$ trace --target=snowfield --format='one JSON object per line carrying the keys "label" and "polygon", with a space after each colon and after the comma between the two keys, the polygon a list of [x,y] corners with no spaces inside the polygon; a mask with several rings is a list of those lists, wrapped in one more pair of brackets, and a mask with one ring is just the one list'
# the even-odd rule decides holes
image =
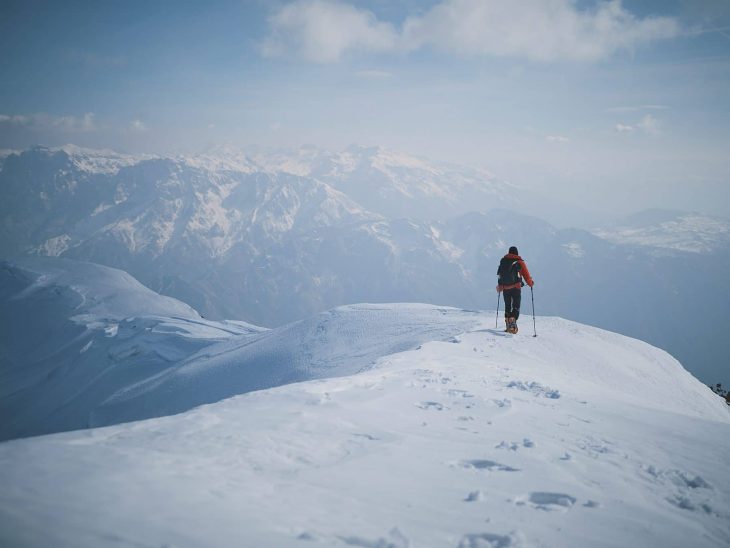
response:
{"label": "snowfield", "polygon": [[[212,397],[229,398],[165,417],[0,443],[0,545],[72,547],[125,546],[322,546],[405,547],[726,546],[730,533],[730,477],[727,466],[730,443],[730,414],[726,405],[665,352],[636,340],[558,318],[537,317],[538,338],[532,337],[531,317],[523,315],[520,334],[513,336],[494,329],[495,314],[424,305],[349,306],[272,331],[240,328],[241,333],[212,336],[205,347],[188,347],[186,357],[168,362],[160,373],[119,388],[99,409],[123,421],[135,409],[174,412]],[[83,322],[116,317],[112,310],[91,308]],[[147,351],[182,340],[146,338]],[[62,378],[71,371],[57,371],[53,377]],[[134,367],[133,360],[114,367]]]}

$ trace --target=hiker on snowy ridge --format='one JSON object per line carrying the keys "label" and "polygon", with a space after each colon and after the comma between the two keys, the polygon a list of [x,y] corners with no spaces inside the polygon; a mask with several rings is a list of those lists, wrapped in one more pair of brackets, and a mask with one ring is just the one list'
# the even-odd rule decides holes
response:
{"label": "hiker on snowy ridge", "polygon": [[516,323],[520,313],[521,295],[521,289],[526,283],[529,287],[533,287],[534,283],[526,264],[520,256],[516,247],[512,246],[509,251],[501,260],[497,271],[498,279],[497,292],[502,292],[504,298],[505,308],[505,316],[506,332],[515,334],[518,330]]}

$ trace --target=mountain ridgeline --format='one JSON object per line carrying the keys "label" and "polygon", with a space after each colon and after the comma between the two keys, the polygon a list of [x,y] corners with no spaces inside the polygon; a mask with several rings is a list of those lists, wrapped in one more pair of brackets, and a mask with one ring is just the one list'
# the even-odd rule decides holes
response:
{"label": "mountain ridgeline", "polygon": [[[4,157],[0,171],[0,224],[0,256],[49,255],[89,261],[123,269],[155,291],[187,302],[209,319],[242,319],[258,325],[278,326],[339,305],[361,302],[428,302],[467,308],[493,308],[497,304],[495,267],[509,245],[518,245],[536,280],[535,293],[538,314],[557,315],[637,337],[670,351],[704,382],[730,384],[722,359],[730,353],[730,339],[721,336],[730,295],[721,289],[730,260],[730,224],[725,220],[675,213],[648,215],[598,230],[558,229],[537,217],[554,218],[557,207],[483,171],[424,161],[378,148],[352,147],[335,154],[308,147],[289,152],[219,150],[209,154],[185,157],[133,156],[68,147],[53,149],[38,147]],[[522,314],[531,307],[525,299]]]}

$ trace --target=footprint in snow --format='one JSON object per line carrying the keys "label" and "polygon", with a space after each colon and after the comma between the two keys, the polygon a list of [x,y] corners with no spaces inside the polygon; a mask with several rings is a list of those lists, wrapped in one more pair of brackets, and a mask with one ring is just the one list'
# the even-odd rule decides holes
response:
{"label": "footprint in snow", "polygon": [[509,535],[509,536],[490,533],[477,533],[473,534],[467,534],[463,536],[457,548],[515,548],[520,544],[514,535]]}
{"label": "footprint in snow", "polygon": [[652,465],[646,468],[646,472],[660,483],[671,483],[680,488],[699,489],[711,489],[711,487],[701,476],[689,474],[677,469],[661,470]]}
{"label": "footprint in snow", "polygon": [[518,447],[518,444],[514,442],[509,442],[509,443],[503,440],[499,444],[495,446],[495,449],[502,449],[514,451],[517,451]]}
{"label": "footprint in snow", "polygon": [[483,501],[485,497],[484,496],[483,492],[479,490],[475,491],[470,492],[464,500],[466,502],[479,502]]}
{"label": "footprint in snow", "polygon": [[352,437],[367,439],[365,440],[372,441],[378,441],[381,439],[377,437],[369,434],[356,433],[352,435],[354,436]]}
{"label": "footprint in snow", "polygon": [[472,394],[465,390],[459,389],[449,389],[447,392],[448,395],[453,396],[465,398],[475,398],[474,394]]}
{"label": "footprint in snow", "polygon": [[645,469],[646,473],[651,476],[656,483],[666,486],[675,492],[665,499],[671,504],[683,510],[694,511],[700,510],[708,514],[715,514],[714,509],[705,501],[707,492],[712,490],[712,486],[700,476],[687,473],[677,469],[659,469],[652,465]]}
{"label": "footprint in snow", "polygon": [[320,542],[324,539],[322,536],[315,532],[310,531],[306,531],[298,535],[296,539],[306,541]]}
{"label": "footprint in snow", "polygon": [[[564,511],[572,507],[578,499],[570,495],[562,493],[546,492],[531,492],[527,498],[527,502],[531,504],[533,508],[547,511],[558,510]],[[526,504],[524,498],[516,502],[519,506]]]}
{"label": "footprint in snow", "polygon": [[559,391],[542,385],[534,381],[525,382],[521,381],[510,381],[506,386],[507,388],[511,388],[529,392],[538,397],[544,397],[550,399],[559,399],[561,396]]}
{"label": "footprint in snow", "polygon": [[341,536],[339,537],[346,545],[368,548],[410,548],[411,544],[409,538],[404,535],[396,526],[389,532],[387,537],[381,537],[377,539],[370,539],[354,536]]}
{"label": "footprint in snow", "polygon": [[495,449],[504,449],[513,451],[517,451],[520,445],[526,448],[532,448],[536,445],[533,441],[528,438],[524,438],[521,444],[517,442],[508,442],[503,440],[499,444],[495,446]]}
{"label": "footprint in snow", "polygon": [[692,501],[688,496],[680,495],[675,495],[666,499],[669,503],[683,510],[694,511],[701,510],[710,515],[714,514],[714,511],[712,507],[706,503],[697,503]]}
{"label": "footprint in snow", "polygon": [[459,465],[464,468],[470,469],[481,470],[498,471],[515,472],[519,471],[519,469],[493,461],[485,459],[473,459],[469,460],[460,461]]}
{"label": "footprint in snow", "polygon": [[438,402],[428,401],[423,401],[425,402],[420,402],[414,405],[420,408],[425,410],[434,409],[440,411],[444,409],[444,405]]}

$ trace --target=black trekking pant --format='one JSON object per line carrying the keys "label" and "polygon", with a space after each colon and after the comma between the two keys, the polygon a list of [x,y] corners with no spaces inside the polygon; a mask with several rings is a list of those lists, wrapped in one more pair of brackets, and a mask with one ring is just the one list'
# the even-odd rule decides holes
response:
{"label": "black trekking pant", "polygon": [[505,304],[505,318],[513,317],[516,321],[519,317],[521,300],[521,288],[517,287],[502,291]]}

